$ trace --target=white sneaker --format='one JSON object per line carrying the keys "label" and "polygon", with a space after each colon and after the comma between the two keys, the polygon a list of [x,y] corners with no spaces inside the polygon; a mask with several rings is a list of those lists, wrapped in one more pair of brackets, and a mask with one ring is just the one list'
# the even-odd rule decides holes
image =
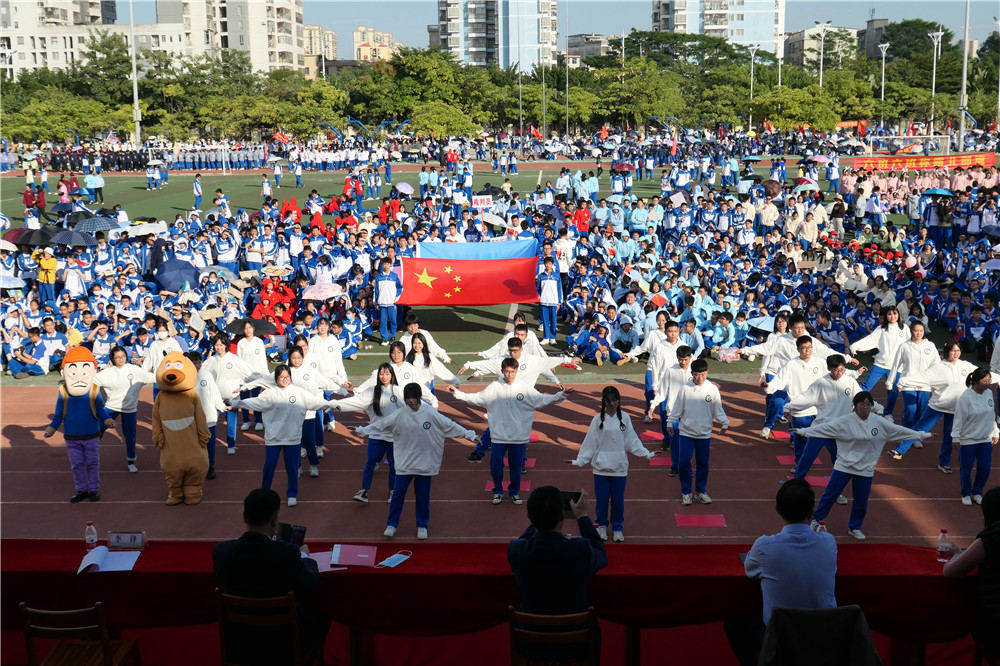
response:
{"label": "white sneaker", "polygon": [[293,507],[297,505],[297,498],[295,497],[288,497],[287,502],[288,507]]}
{"label": "white sneaker", "polygon": [[819,527],[819,523],[817,520],[813,519],[810,523],[809,527],[814,532],[818,531]]}
{"label": "white sneaker", "polygon": [[325,423],[324,429],[331,432],[335,431],[335,423],[332,421]]}
{"label": "white sneaker", "polygon": [[248,422],[246,422],[241,425],[241,431],[249,431],[252,425]]}
{"label": "white sneaker", "polygon": [[368,503],[368,494],[366,489],[360,489],[353,498],[353,500],[364,503]]}
{"label": "white sneaker", "polygon": [[236,448],[234,447],[229,447],[231,448],[227,448],[227,455],[231,456],[236,454]]}
{"label": "white sneaker", "polygon": [[860,529],[854,530],[856,529],[849,529],[847,533],[849,537],[850,536],[859,541],[863,541],[867,538]]}
{"label": "white sneaker", "polygon": [[301,478],[301,477],[303,473],[303,467],[304,466],[300,465],[297,472],[297,478]]}
{"label": "white sneaker", "polygon": [[264,427],[263,423],[258,422],[254,427],[255,431],[263,431]]}
{"label": "white sneaker", "polygon": [[309,472],[309,476],[313,478],[318,477],[319,475],[319,471],[316,465],[310,465]]}
{"label": "white sneaker", "polygon": [[417,540],[424,540],[428,538],[428,533],[427,528],[423,527],[418,527],[417,532]]}
{"label": "white sneaker", "polygon": [[691,494],[683,494],[682,497],[682,505],[691,505],[692,503],[692,498]]}
{"label": "white sneaker", "polygon": [[770,428],[765,427],[761,429],[760,436],[760,437],[765,440],[766,440],[770,439],[771,433],[772,432]]}
{"label": "white sneaker", "polygon": [[924,447],[922,442],[917,441],[913,443],[912,448],[919,449],[925,448]]}
{"label": "white sneaker", "polygon": [[608,537],[606,527],[602,526],[597,526],[597,532],[602,541],[607,541]]}
{"label": "white sneaker", "polygon": [[134,463],[135,462],[129,462],[127,466],[128,468],[128,472],[131,473],[136,473],[139,471],[137,467]]}
{"label": "white sneaker", "polygon": [[707,495],[708,494],[703,492],[698,495],[698,499],[704,504],[710,504],[712,503],[712,499]]}
{"label": "white sneaker", "polygon": [[623,531],[617,530],[613,532],[613,541],[620,543],[625,541]]}
{"label": "white sneaker", "polygon": [[844,505],[848,504],[849,502],[848,498],[847,498],[842,494],[838,496],[836,500],[837,504]]}
{"label": "white sneaker", "polygon": [[501,494],[494,494],[492,500],[492,504],[497,505],[501,504],[503,499],[503,495]]}
{"label": "white sneaker", "polygon": [[305,449],[300,446],[300,459],[306,458],[307,456],[306,449]]}
{"label": "white sneaker", "polygon": [[971,496],[962,496],[961,499],[962,504],[966,506],[971,506],[973,503]]}
{"label": "white sneaker", "polygon": [[982,504],[982,499],[983,499],[982,495],[978,494],[974,494],[973,496],[972,494],[972,500],[975,504],[980,505]]}
{"label": "white sneaker", "polygon": [[383,534],[385,536],[390,538],[394,537],[396,531],[396,527],[392,526],[387,526]]}
{"label": "white sneaker", "polygon": [[323,458],[324,456],[324,451],[322,447],[317,445],[316,449],[316,453],[318,458]]}

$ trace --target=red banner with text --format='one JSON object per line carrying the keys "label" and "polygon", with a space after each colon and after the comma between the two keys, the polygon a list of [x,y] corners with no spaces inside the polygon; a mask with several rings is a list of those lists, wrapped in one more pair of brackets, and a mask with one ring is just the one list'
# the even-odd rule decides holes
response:
{"label": "red banner with text", "polygon": [[865,157],[854,157],[854,168],[869,170],[925,169],[941,167],[954,168],[967,168],[975,166],[990,167],[996,165],[996,153],[982,152],[980,153],[969,153],[946,156],[905,156],[901,155],[891,156]]}

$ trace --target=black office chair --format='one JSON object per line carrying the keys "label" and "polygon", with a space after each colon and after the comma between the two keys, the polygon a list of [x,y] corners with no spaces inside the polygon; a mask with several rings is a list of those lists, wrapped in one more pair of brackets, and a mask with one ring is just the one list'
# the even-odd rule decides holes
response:
{"label": "black office chair", "polygon": [[774,608],[767,627],[757,666],[799,666],[806,663],[812,666],[882,666],[865,617],[860,607],[855,605],[828,609],[806,609]]}
{"label": "black office chair", "polygon": [[[129,660],[136,666],[140,665],[138,640],[113,640],[107,627],[102,604],[98,602],[92,607],[78,610],[52,611],[29,608],[23,601],[20,605],[29,666],[117,666]],[[43,660],[39,660],[35,639],[55,639],[55,644]]]}
{"label": "black office chair", "polygon": [[298,611],[296,606],[294,593],[272,598],[251,598],[225,594],[216,587],[219,623],[222,666],[304,666],[312,663],[323,666],[323,641],[304,652],[300,632]]}
{"label": "black office chair", "polygon": [[545,615],[520,612],[510,606],[509,611],[511,666],[529,666],[540,664],[551,666],[570,664],[585,666],[597,666],[599,662],[598,647],[596,636],[596,612],[592,606],[586,612],[562,615]]}

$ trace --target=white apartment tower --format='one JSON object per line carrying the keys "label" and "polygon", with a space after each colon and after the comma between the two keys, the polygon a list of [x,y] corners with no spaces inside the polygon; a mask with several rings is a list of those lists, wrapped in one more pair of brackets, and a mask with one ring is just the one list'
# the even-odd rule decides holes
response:
{"label": "white apartment tower", "polygon": [[785,0],[654,0],[652,11],[652,30],[685,34],[700,34],[724,38],[731,42],[746,46],[754,44],[773,53],[779,44],[777,37],[785,32]]}
{"label": "white apartment tower", "polygon": [[438,0],[438,22],[427,27],[432,45],[439,44],[444,50],[455,54],[461,64],[484,66],[496,64],[504,68],[517,65],[521,71],[529,71],[536,64],[555,65],[557,61],[557,0]]}

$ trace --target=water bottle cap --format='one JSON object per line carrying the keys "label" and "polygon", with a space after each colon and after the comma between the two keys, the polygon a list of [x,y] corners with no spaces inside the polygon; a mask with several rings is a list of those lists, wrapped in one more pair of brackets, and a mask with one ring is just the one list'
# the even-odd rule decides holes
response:
{"label": "water bottle cap", "polygon": [[88,526],[93,526],[93,521],[87,521],[86,524]]}
{"label": "water bottle cap", "polygon": [[942,529],[941,532],[943,534],[947,534],[948,532],[948,530],[946,529]]}
{"label": "water bottle cap", "polygon": [[825,521],[824,520],[820,520],[818,523],[818,524],[823,525],[825,525]]}

